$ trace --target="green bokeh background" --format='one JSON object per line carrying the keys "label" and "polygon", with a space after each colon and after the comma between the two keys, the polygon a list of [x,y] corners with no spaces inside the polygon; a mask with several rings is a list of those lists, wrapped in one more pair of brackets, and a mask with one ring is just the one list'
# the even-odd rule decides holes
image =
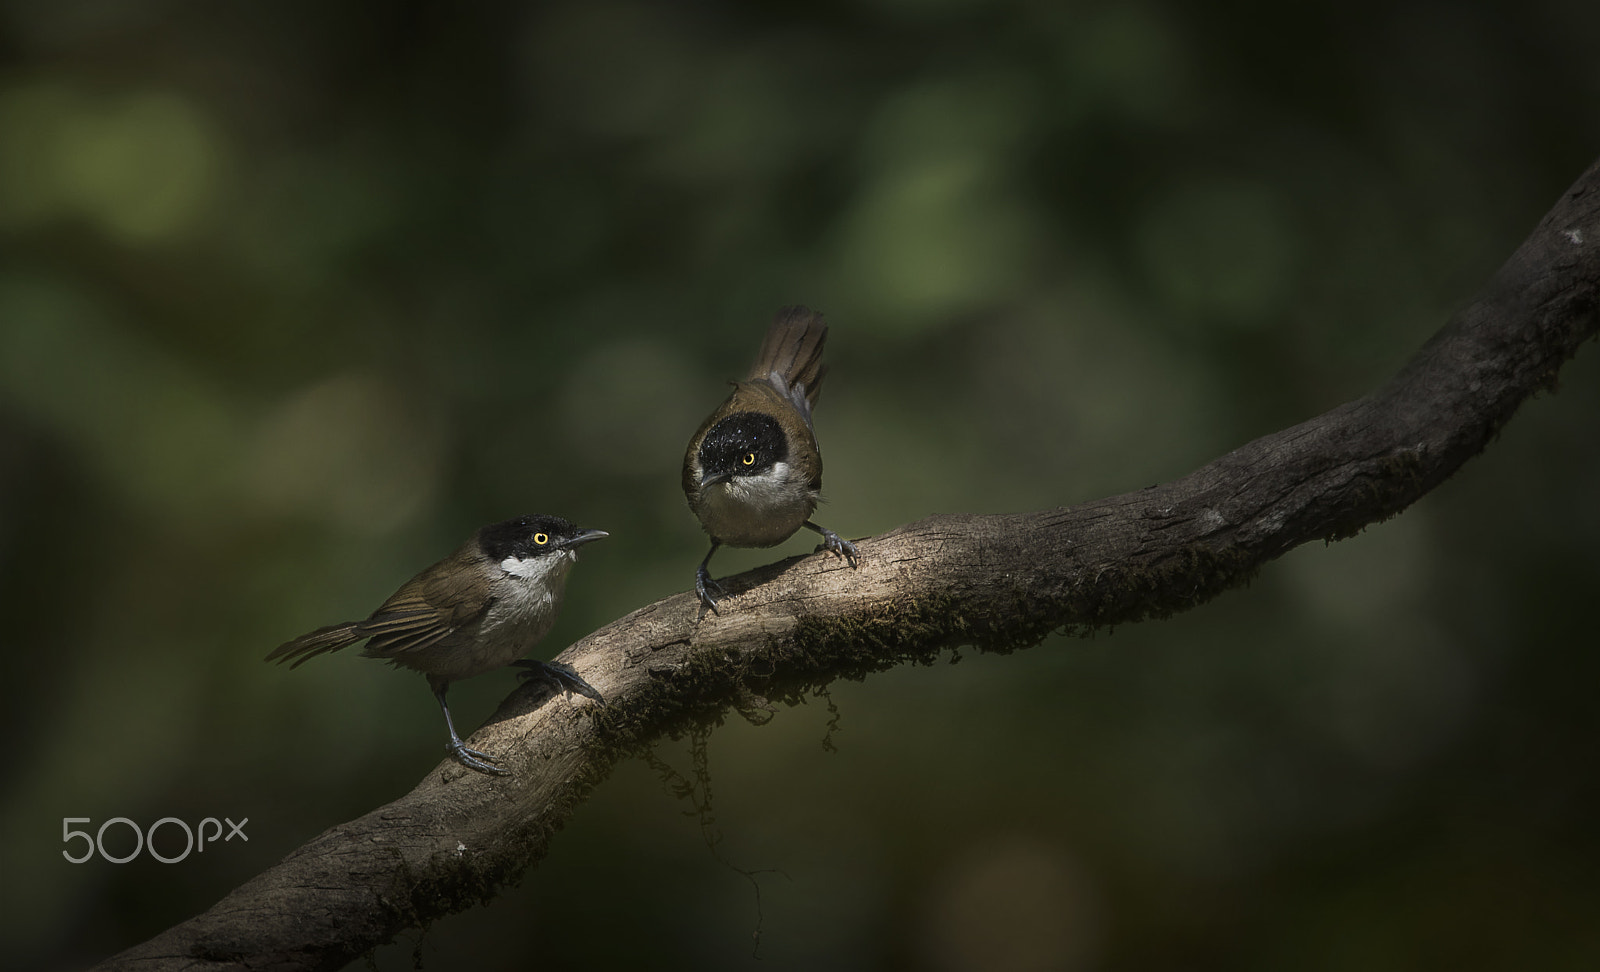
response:
{"label": "green bokeh background", "polygon": [[[0,568],[8,746],[0,796],[0,949],[14,969],[74,968],[104,957],[208,906],[318,832],[403,793],[442,756],[438,713],[421,680],[347,653],[292,672],[262,664],[262,656],[310,627],[362,614],[476,526],[525,511],[559,512],[614,536],[587,554],[542,656],[637,606],[687,588],[705,542],[676,487],[681,449],[783,303],[808,302],[833,324],[818,430],[828,460],[824,522],[847,536],[869,536],[934,512],[1034,510],[1106,496],[1179,476],[1252,437],[1290,425],[1373,388],[1475,292],[1600,149],[1600,8],[1592,2],[0,3]],[[1265,569],[1249,587],[1167,621],[837,685],[758,728],[736,719],[709,738],[720,863],[689,810],[641,761],[627,763],[592,795],[523,883],[486,907],[379,950],[377,967],[654,969],[1592,969],[1600,966],[1600,664],[1592,597],[1600,585],[1600,354],[1591,346],[1484,455],[1403,515],[1332,547],[1304,547]],[[248,837],[166,864],[66,863],[62,818],[249,817]],[[457,685],[452,706],[474,727],[515,684],[508,673]],[[724,551],[719,572],[807,550]],[[663,743],[658,755],[687,771],[686,741]]]}

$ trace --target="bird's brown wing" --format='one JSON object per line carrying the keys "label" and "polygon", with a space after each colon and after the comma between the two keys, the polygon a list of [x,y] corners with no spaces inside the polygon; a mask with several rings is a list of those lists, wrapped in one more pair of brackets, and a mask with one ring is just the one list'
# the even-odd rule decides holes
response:
{"label": "bird's brown wing", "polygon": [[[766,379],[740,383],[734,397],[737,401],[731,411],[758,410],[776,416],[792,442],[800,437],[810,438],[811,448],[792,451],[788,461],[798,472],[806,477],[812,489],[820,490],[822,473],[821,458],[809,417],[790,396]],[[803,424],[791,418],[786,420],[780,411],[785,408],[791,408],[794,414]],[[766,408],[757,403],[764,401]]]}
{"label": "bird's brown wing", "polygon": [[363,652],[365,656],[388,658],[425,649],[438,643],[481,618],[488,610],[494,599],[474,596],[471,581],[479,576],[476,568],[465,565],[451,565],[454,569],[430,569],[404,585],[359,626],[362,634],[370,639]]}

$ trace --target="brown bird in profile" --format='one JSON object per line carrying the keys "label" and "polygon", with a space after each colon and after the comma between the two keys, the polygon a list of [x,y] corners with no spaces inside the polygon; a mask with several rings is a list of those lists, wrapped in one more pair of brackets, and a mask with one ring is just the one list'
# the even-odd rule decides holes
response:
{"label": "brown bird in profile", "polygon": [[279,646],[265,658],[296,667],[315,656],[367,640],[363,653],[424,674],[443,712],[449,735],[448,752],[463,765],[494,775],[507,772],[491,765],[496,758],[466,746],[457,734],[445,697],[449,683],[513,663],[524,668],[523,677],[539,677],[560,688],[603,702],[600,694],[568,667],[557,663],[518,659],[549,632],[564,594],[567,577],[581,545],[608,536],[605,531],[581,529],[563,518],[545,515],[527,515],[479,528],[455,553],[414,576],[365,620],[325,626]]}

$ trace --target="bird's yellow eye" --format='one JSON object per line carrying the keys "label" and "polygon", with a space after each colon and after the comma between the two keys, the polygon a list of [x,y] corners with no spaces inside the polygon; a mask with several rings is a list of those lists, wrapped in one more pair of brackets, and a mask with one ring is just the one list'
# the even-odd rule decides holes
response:
{"label": "bird's yellow eye", "polygon": [[745,454],[741,461],[746,466],[750,466],[754,465],[756,461],[756,454],[752,452]]}
{"label": "bird's yellow eye", "polygon": [[549,541],[549,536],[545,533],[541,532],[535,534],[533,538],[534,542],[539,545],[546,545]]}

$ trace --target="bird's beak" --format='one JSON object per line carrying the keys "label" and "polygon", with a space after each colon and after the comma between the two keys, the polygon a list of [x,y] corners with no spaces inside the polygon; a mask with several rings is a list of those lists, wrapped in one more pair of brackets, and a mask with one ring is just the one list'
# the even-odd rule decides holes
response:
{"label": "bird's beak", "polygon": [[563,544],[564,549],[571,549],[608,536],[606,531],[590,529],[582,531]]}
{"label": "bird's beak", "polygon": [[718,472],[705,475],[702,479],[700,485],[702,489],[707,488],[718,483],[730,480],[733,474],[730,472]]}

